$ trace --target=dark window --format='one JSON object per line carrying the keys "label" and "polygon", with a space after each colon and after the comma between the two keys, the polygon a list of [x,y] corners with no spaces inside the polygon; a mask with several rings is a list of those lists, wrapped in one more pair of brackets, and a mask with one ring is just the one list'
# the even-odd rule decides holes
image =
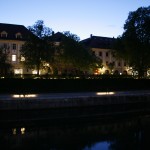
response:
{"label": "dark window", "polygon": [[105,70],[105,74],[109,74],[109,70]]}
{"label": "dark window", "polygon": [[118,62],[118,66],[121,66],[121,64],[122,63]]}
{"label": "dark window", "polygon": [[107,51],[106,53],[106,57],[110,56],[109,55]]}
{"label": "dark window", "polygon": [[2,38],[6,38],[7,36],[8,35],[4,33],[2,34],[1,35]]}
{"label": "dark window", "polygon": [[15,36],[17,37],[15,38],[18,38],[19,39],[23,37],[19,34]]}
{"label": "dark window", "polygon": [[114,73],[114,75],[119,75],[119,71],[117,70],[115,70]]}
{"label": "dark window", "polygon": [[99,56],[102,56],[102,52],[99,52]]}
{"label": "dark window", "polygon": [[13,50],[16,50],[16,44],[13,44],[12,47]]}
{"label": "dark window", "polygon": [[95,55],[95,51],[91,52],[94,54],[92,55]]}

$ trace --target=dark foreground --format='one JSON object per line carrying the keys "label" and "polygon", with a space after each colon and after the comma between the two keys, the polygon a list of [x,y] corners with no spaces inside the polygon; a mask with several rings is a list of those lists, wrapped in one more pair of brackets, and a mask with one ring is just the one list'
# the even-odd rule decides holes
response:
{"label": "dark foreground", "polygon": [[77,122],[81,123],[85,122],[101,120],[101,121],[115,119],[125,118],[137,116],[141,116],[150,114],[150,95],[140,94],[142,95],[112,96],[107,95],[100,97],[90,97],[70,98],[66,99],[62,98],[54,99],[43,99],[39,100],[33,99],[5,100],[0,100],[0,126],[4,127],[8,126],[19,126],[17,127],[26,126],[40,126],[45,124],[49,124],[51,125],[56,124],[67,123],[71,123],[76,124]]}
{"label": "dark foreground", "polygon": [[150,88],[150,80],[148,79],[142,79],[118,78],[110,79],[112,78],[108,78],[104,79],[0,79],[0,94],[9,93],[41,93],[60,92],[82,92],[109,91],[120,91],[139,90],[149,90]]}
{"label": "dark foreground", "polygon": [[[15,109],[0,109],[0,146],[2,149],[15,150],[31,150],[29,149],[44,150],[99,150],[97,149],[106,150],[145,150],[150,149],[150,99],[148,95],[143,94],[137,96],[129,95],[129,98],[123,96],[116,99],[116,97],[103,97],[101,105],[90,105],[86,106],[85,100],[83,97],[83,101],[76,100],[80,102],[78,107],[56,107],[49,107],[42,109],[42,103],[37,102],[33,103],[34,99],[31,101],[28,99],[10,100],[12,105],[10,105],[9,100],[2,100],[0,107],[3,108],[11,108],[8,106],[17,106]],[[37,93],[65,92],[63,93],[72,92],[91,92],[96,91],[109,93],[111,91],[133,91],[137,90],[140,92],[144,90],[149,91],[150,89],[150,80],[142,80],[124,79],[126,80],[119,79],[112,80],[108,79],[104,80],[32,80],[28,79],[26,80],[20,79],[12,80],[7,79],[5,80],[0,80],[0,94],[19,94],[23,95]],[[61,103],[68,104],[68,102],[64,97]],[[34,107],[34,109],[27,108],[31,103]],[[99,104],[99,100],[94,98],[93,101]],[[36,109],[39,103],[40,109]],[[20,102],[16,105],[13,105],[17,102]],[[91,102],[89,98],[87,102]],[[19,109],[25,107],[26,109]]]}
{"label": "dark foreground", "polygon": [[141,114],[137,114],[133,116],[129,115],[128,117],[123,115],[122,117],[120,116],[119,118],[114,116],[111,118],[106,118],[102,120],[101,119],[93,120],[92,118],[87,121],[83,120],[78,120],[78,119],[74,122],[67,122],[66,120],[62,120],[62,122],[50,121],[52,122],[43,122],[32,125],[28,122],[28,124],[22,124],[21,126],[15,125],[11,125],[3,127],[0,127],[0,145],[1,149],[14,150],[29,150],[33,149],[40,150],[95,150],[146,150],[150,149],[150,114],[143,115]]}

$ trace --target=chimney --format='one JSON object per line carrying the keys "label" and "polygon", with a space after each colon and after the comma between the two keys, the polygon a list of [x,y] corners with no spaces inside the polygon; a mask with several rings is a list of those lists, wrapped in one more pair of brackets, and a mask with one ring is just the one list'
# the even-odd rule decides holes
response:
{"label": "chimney", "polygon": [[52,31],[52,37],[54,35],[54,31]]}
{"label": "chimney", "polygon": [[90,38],[92,38],[92,36],[94,35],[90,34]]}

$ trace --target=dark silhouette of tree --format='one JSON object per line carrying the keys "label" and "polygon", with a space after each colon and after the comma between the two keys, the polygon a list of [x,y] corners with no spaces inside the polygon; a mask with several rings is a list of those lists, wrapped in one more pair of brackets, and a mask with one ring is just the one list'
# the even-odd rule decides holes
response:
{"label": "dark silhouette of tree", "polygon": [[110,62],[108,65],[108,69],[109,68],[111,73],[112,73],[115,66],[115,63],[114,62]]}
{"label": "dark silhouette of tree", "polygon": [[79,41],[80,39],[77,35],[73,34],[68,31],[63,33],[63,37],[59,47],[59,52],[58,59],[60,63],[61,61],[61,66],[63,69],[64,70],[69,71],[67,70],[72,70],[72,74],[76,74],[80,72],[84,73],[89,71],[91,69],[97,68],[100,63],[101,65],[101,61],[93,55],[91,51],[83,46]]}
{"label": "dark silhouette of tree", "polygon": [[22,63],[26,66],[30,68],[38,70],[37,71],[37,75],[39,76],[39,71],[42,67],[43,69],[44,63],[45,63],[50,59],[51,55],[51,45],[48,41],[49,36],[51,36],[52,32],[52,30],[50,28],[46,27],[45,26],[43,21],[42,20],[38,20],[33,26],[29,26],[28,29],[34,34],[32,35],[31,35],[28,41],[27,40],[23,46],[22,45],[21,54],[24,58],[25,56],[25,61]]}
{"label": "dark silhouette of tree", "polygon": [[124,25],[124,32],[116,41],[116,45],[118,45],[114,47],[118,50],[116,54],[123,58],[128,62],[130,66],[132,66],[134,70],[138,71],[138,74],[139,78],[144,77],[144,73],[150,68],[150,27],[150,6],[146,7],[141,7],[136,10],[137,11],[130,12],[128,17]]}
{"label": "dark silhouette of tree", "polygon": [[2,76],[6,76],[7,74],[8,73],[9,73],[12,66],[11,65],[8,61],[9,49],[10,48],[6,46],[8,45],[4,45],[0,47],[0,75]]}

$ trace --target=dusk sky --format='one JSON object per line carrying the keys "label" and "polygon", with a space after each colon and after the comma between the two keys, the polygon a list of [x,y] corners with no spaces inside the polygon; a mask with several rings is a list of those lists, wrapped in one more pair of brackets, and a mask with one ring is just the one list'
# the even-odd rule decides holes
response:
{"label": "dusk sky", "polygon": [[123,33],[123,26],[127,18],[130,11],[134,11],[138,9],[138,8],[142,6],[146,7],[150,5],[150,0],[0,0],[1,8],[0,22],[3,23],[18,24],[26,26],[31,26],[38,20],[43,20],[45,25],[50,28],[55,32],[69,31],[79,36],[81,40],[87,38],[92,34],[96,36],[117,37]]}

